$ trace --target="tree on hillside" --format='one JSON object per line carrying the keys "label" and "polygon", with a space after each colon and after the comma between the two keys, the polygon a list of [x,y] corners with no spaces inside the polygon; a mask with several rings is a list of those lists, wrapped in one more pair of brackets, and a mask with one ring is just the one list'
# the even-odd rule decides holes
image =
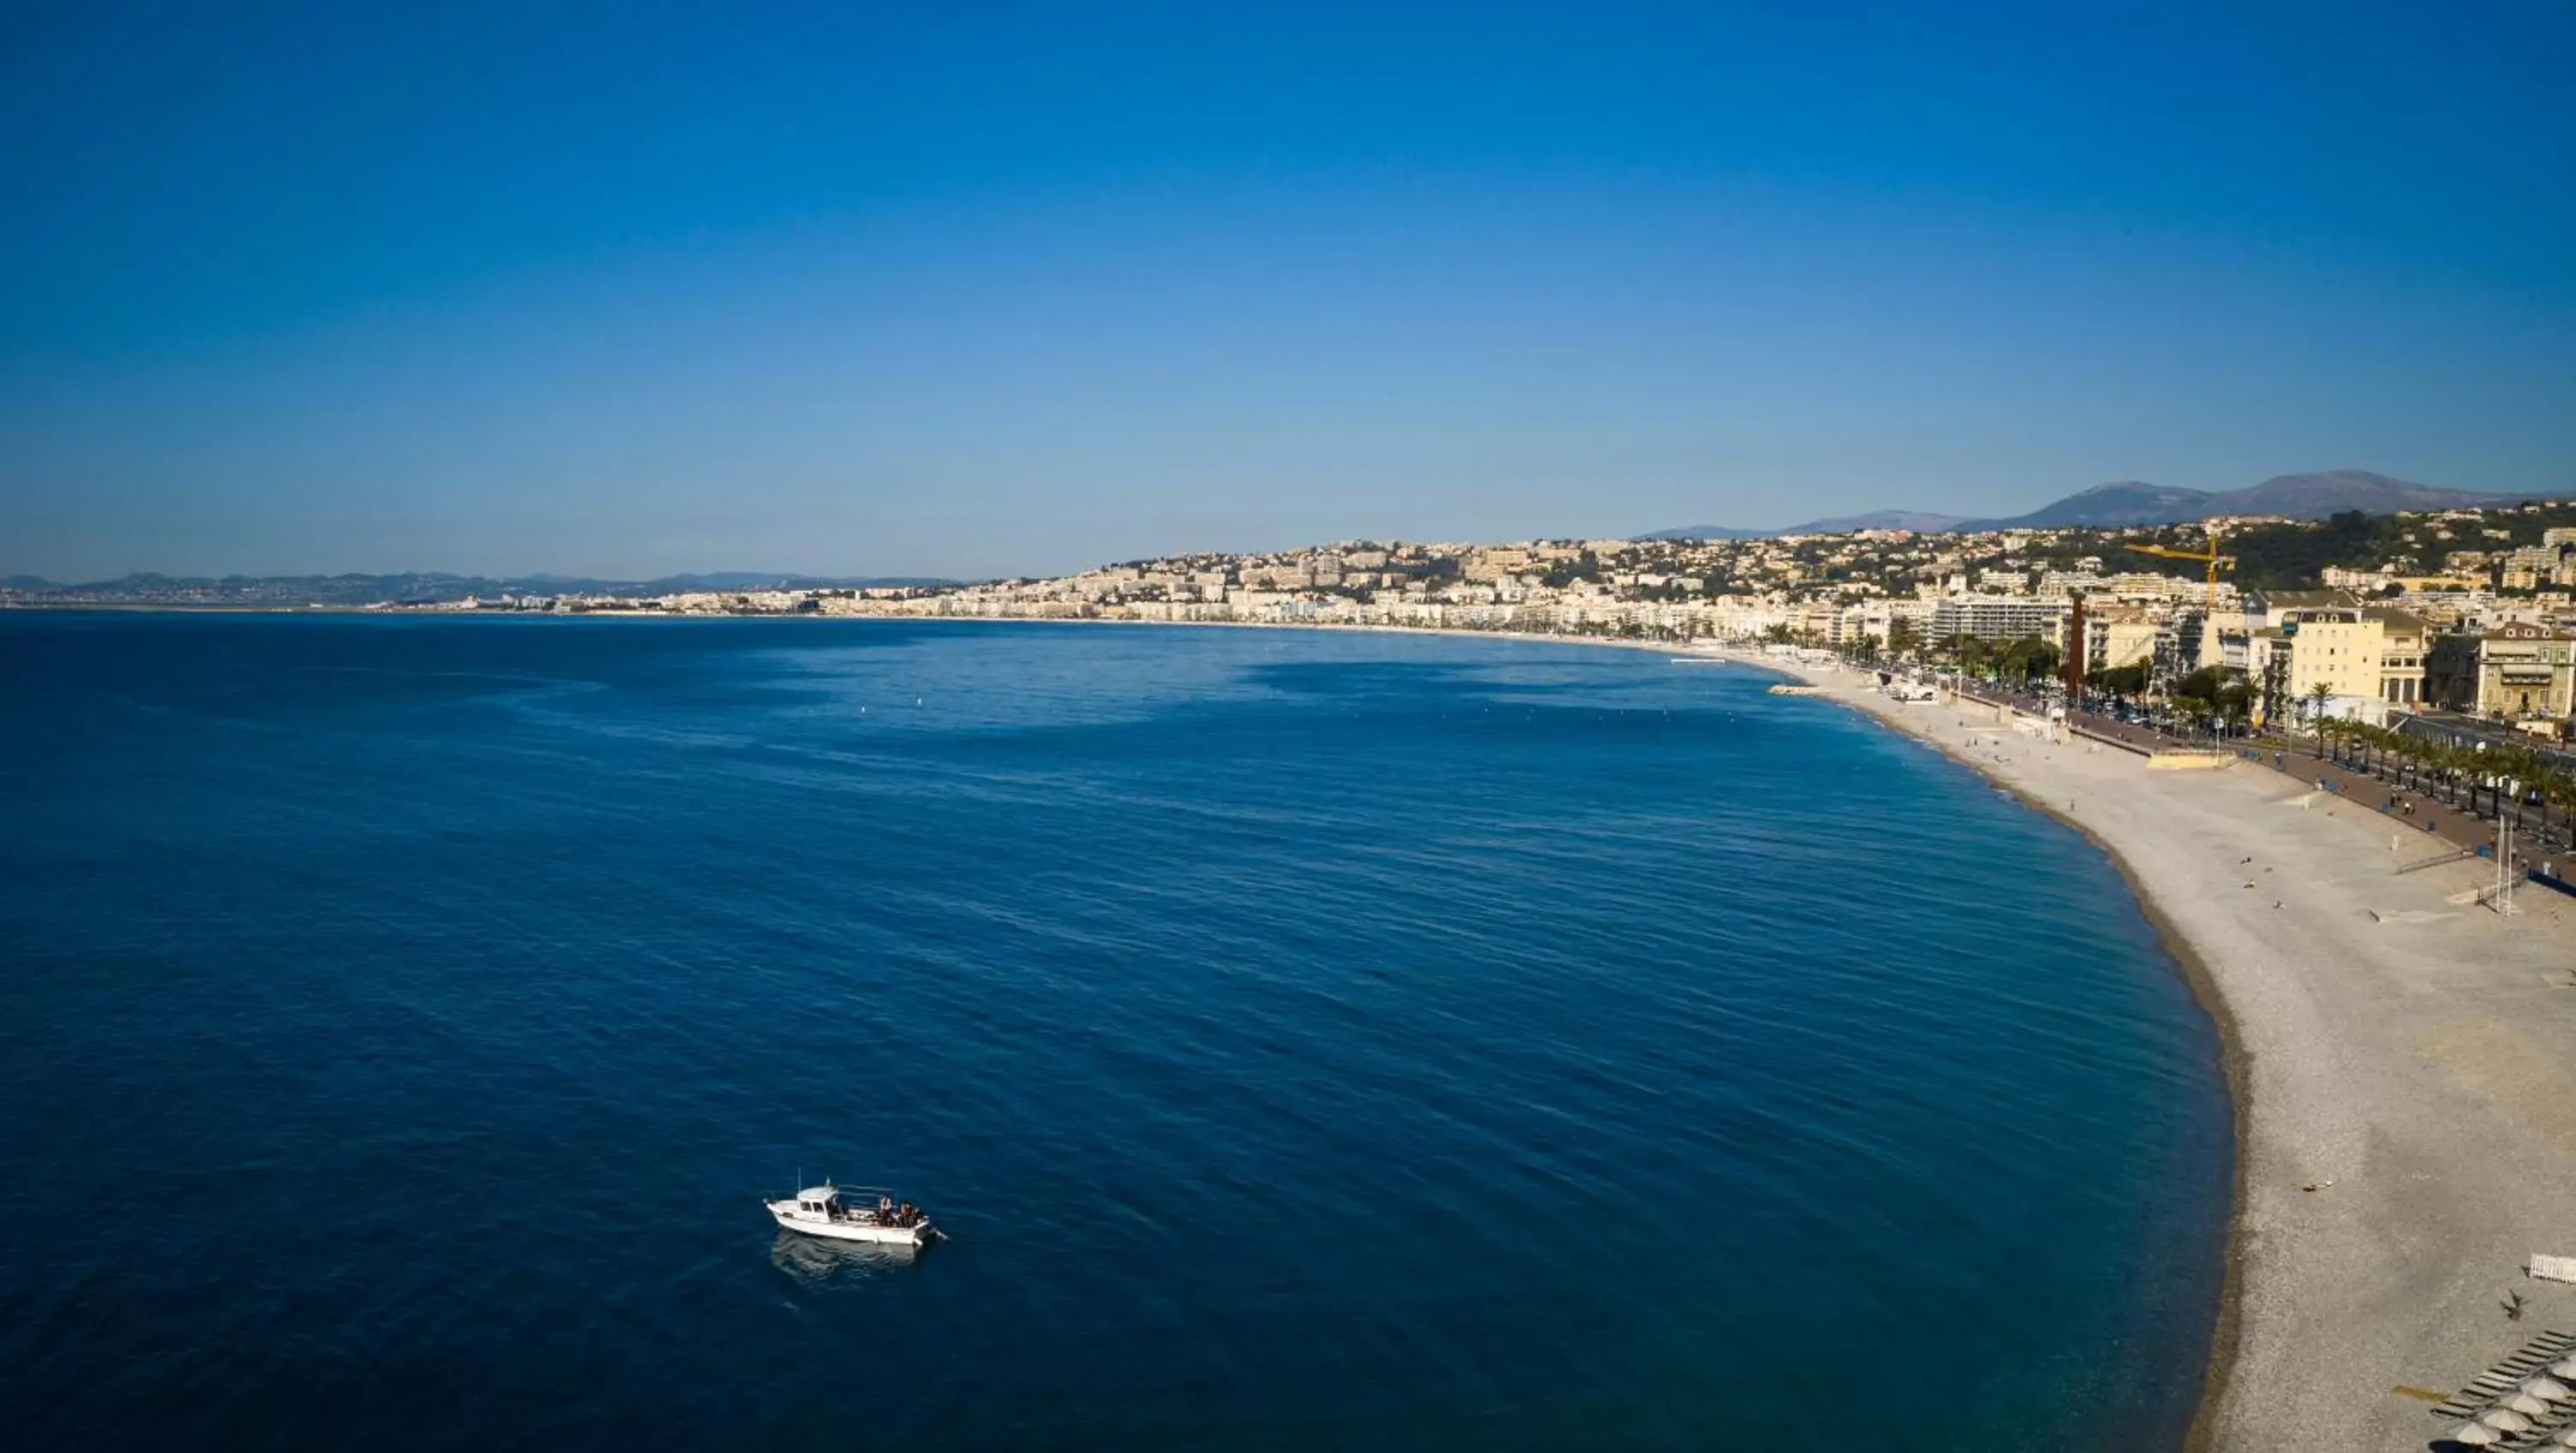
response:
{"label": "tree on hillside", "polygon": [[2290,522],[2252,527],[2227,535],[2222,548],[2237,560],[2236,578],[2241,585],[2258,588],[2314,588],[2327,565],[2366,566],[2406,553],[2400,518],[2346,510],[2321,522]]}

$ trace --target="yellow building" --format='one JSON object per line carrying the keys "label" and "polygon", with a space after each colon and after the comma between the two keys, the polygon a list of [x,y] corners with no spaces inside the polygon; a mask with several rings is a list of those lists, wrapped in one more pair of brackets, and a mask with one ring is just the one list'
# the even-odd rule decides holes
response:
{"label": "yellow building", "polygon": [[2304,712],[2322,685],[2329,700],[2328,713],[2378,720],[2389,705],[2413,705],[2422,698],[2427,646],[2426,623],[2402,611],[2344,605],[2293,607],[2280,612],[2279,623],[2250,633],[2247,673]]}
{"label": "yellow building", "polygon": [[2365,608],[2364,615],[2379,620],[2382,630],[2379,697],[2386,704],[2411,706],[2423,701],[2431,632],[2427,622],[2402,610]]}
{"label": "yellow building", "polygon": [[2111,609],[2095,613],[2088,611],[2085,620],[2085,645],[2084,664],[2087,670],[2107,670],[2154,661],[2160,625],[2147,611],[2131,609]]}

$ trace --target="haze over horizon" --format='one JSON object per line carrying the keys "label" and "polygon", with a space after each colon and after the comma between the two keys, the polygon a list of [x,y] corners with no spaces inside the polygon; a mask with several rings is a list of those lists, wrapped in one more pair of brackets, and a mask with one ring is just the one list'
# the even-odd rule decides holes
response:
{"label": "haze over horizon", "polygon": [[2576,9],[2245,5],[2106,17],[2037,6],[1767,10],[1318,8],[1254,22],[1181,7],[1085,7],[975,19],[946,6],[767,12],[559,6],[531,16],[470,4],[418,19],[358,10],[112,13],[59,5],[1,22],[0,570],[53,577],[420,570],[638,578],[709,569],[989,578],[1191,550],[1263,549],[1338,539],[1590,537],[1707,521],[1758,527],[1887,508],[2004,517],[2107,479],[2230,491],[2282,473],[2355,467],[2463,490],[2565,492],[2576,473],[2576,114],[2559,83],[2576,57]]}

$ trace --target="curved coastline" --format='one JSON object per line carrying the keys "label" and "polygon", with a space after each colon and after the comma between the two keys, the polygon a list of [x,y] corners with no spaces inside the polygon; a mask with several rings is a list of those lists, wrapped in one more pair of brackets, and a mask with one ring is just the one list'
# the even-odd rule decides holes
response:
{"label": "curved coastline", "polygon": [[[1893,730],[1929,745],[2011,794],[2021,804],[2068,827],[2108,858],[2185,981],[2194,1001],[2210,1016],[2219,1044],[2219,1069],[2226,1088],[2233,1122],[2228,1221],[2222,1285],[2211,1333],[2209,1359],[2185,1446],[2192,1453],[2205,1453],[2227,1445],[2217,1435],[2217,1413],[2231,1385],[2238,1337],[2247,1228],[2245,1215],[2253,1093],[2242,1032],[2226,994],[2192,940],[2121,851],[2070,810],[2053,806],[2023,785],[1985,770],[1971,756],[1925,733],[1910,729],[1903,715],[1834,692],[1837,701]],[[1820,687],[1827,685],[1816,674],[1761,658],[1726,652],[1727,659]]]}
{"label": "curved coastline", "polygon": [[[2051,744],[1969,721],[1999,714],[1977,703],[1898,705],[1839,668],[1812,670],[1739,651],[1702,652],[1815,685],[1822,696],[1941,751],[2086,837],[2113,861],[2216,1025],[2237,1136],[2227,1263],[2203,1393],[2187,1446],[2201,1451],[2307,1444],[2418,1449],[2440,1433],[2417,1390],[2452,1391],[2542,1329],[2576,1327],[2576,1288],[2525,1280],[2522,1258],[2576,1243],[2576,1216],[2556,1200],[2576,1184],[2576,1083],[2562,1067],[2576,1038],[2576,1003],[2564,965],[2576,945],[2576,908],[2542,890],[2511,920],[2459,901],[2493,879],[2481,863],[2454,863],[2401,874],[2407,844],[2374,810],[2318,793],[2252,762],[2217,771],[2153,771],[2134,755],[2085,742]],[[2508,1291],[2526,1299],[2513,1321],[2499,1310]]]}

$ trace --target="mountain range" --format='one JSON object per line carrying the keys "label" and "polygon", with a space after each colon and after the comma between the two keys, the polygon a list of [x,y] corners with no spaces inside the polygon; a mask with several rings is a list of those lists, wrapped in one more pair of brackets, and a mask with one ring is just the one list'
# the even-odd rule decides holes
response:
{"label": "mountain range", "polygon": [[491,577],[428,573],[273,576],[178,577],[140,572],[109,581],[65,584],[30,575],[0,576],[0,589],[30,594],[54,594],[99,599],[146,600],[182,597],[349,605],[388,601],[447,601],[504,595],[599,595],[648,596],[679,593],[935,586],[953,582],[925,577],[828,577],[782,573],[728,572],[674,575],[643,581],[619,581],[549,574]]}
{"label": "mountain range", "polygon": [[2356,469],[2276,476],[2244,489],[2214,492],[2135,481],[2116,481],[2091,487],[2019,516],[1993,520],[1898,510],[1816,520],[1769,531],[1702,525],[1657,531],[1639,539],[1738,539],[1846,532],[1863,529],[1906,529],[1924,533],[2075,526],[2107,527],[2182,523],[2219,516],[2254,515],[2317,519],[2353,509],[2372,514],[2505,504],[2537,497],[2565,497],[2576,489],[2500,494],[2428,486]]}

